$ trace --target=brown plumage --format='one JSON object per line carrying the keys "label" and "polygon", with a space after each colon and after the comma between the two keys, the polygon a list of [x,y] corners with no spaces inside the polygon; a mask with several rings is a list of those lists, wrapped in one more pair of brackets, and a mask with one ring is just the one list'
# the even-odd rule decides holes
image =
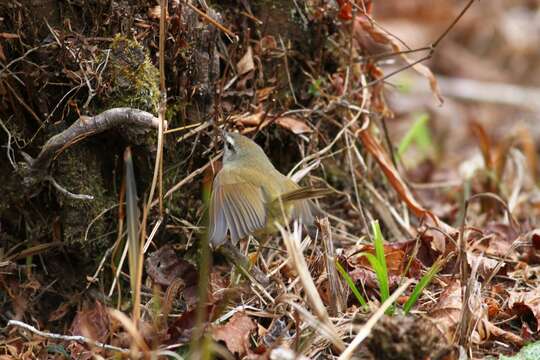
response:
{"label": "brown plumage", "polygon": [[302,188],[289,178],[279,172],[272,164],[260,146],[250,139],[240,134],[224,132],[224,145],[223,167],[216,176],[214,180],[210,206],[209,239],[212,246],[217,247],[224,244],[228,231],[234,244],[248,235],[259,235],[271,233],[276,231],[276,221],[282,224],[293,220],[298,220],[305,224],[312,224],[314,219],[313,215],[317,208],[310,199],[326,195],[330,192],[325,189]]}

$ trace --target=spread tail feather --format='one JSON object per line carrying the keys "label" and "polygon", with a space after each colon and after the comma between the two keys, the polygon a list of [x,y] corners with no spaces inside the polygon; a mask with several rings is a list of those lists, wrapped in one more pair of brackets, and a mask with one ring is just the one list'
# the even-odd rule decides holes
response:
{"label": "spread tail feather", "polygon": [[328,195],[332,193],[333,191],[329,189],[303,187],[286,193],[281,196],[281,201],[286,202],[299,200],[312,199],[323,197]]}

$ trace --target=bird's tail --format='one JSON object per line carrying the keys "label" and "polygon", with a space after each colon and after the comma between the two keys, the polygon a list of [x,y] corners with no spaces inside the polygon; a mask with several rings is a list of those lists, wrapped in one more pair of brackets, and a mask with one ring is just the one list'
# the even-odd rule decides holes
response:
{"label": "bird's tail", "polygon": [[333,191],[329,189],[318,188],[304,187],[299,188],[281,195],[281,199],[284,203],[292,201],[320,198],[328,195],[332,193]]}

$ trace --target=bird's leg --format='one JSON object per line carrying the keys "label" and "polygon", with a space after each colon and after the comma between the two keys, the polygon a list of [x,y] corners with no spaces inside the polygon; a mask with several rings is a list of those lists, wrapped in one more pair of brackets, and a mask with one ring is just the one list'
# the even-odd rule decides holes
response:
{"label": "bird's leg", "polygon": [[267,287],[270,283],[269,278],[255,265],[250,264],[250,261],[233,245],[227,242],[217,249],[247,278],[250,279],[254,279],[262,285]]}

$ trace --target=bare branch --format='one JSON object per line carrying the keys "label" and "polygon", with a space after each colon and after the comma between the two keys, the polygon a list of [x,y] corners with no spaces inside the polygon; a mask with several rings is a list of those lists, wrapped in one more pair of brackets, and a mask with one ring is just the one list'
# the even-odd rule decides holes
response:
{"label": "bare branch", "polygon": [[123,126],[135,127],[140,129],[149,128],[159,128],[159,120],[153,115],[147,112],[141,110],[130,108],[112,108],[92,117],[86,116],[82,116],[68,128],[62,132],[52,137],[47,141],[36,159],[31,158],[28,154],[22,153],[28,165],[23,170],[23,183],[27,188],[31,188],[45,180],[49,168],[53,160],[57,158],[63,151],[72,145],[81,141],[90,136],[115,128]]}

